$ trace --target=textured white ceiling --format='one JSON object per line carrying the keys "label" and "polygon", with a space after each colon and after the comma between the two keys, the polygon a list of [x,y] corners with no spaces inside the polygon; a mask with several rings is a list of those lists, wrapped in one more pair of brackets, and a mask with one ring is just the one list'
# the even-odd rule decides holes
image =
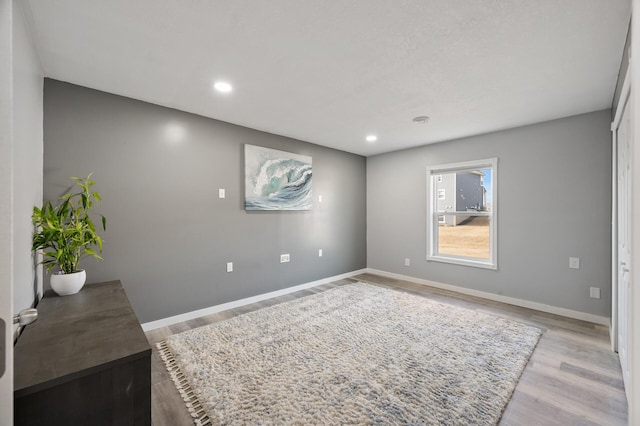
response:
{"label": "textured white ceiling", "polygon": [[[61,80],[367,156],[607,108],[611,105],[630,14],[630,0],[215,0],[27,0],[27,13],[46,76]],[[234,85],[234,93],[224,96],[214,93],[210,87],[215,79],[226,79]],[[414,124],[411,119],[421,114],[432,117],[427,125]],[[378,134],[378,142],[368,144],[364,139],[368,133]]]}

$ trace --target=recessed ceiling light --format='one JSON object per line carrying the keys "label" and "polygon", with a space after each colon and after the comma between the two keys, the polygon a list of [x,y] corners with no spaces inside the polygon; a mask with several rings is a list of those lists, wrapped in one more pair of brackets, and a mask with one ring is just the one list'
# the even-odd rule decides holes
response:
{"label": "recessed ceiling light", "polygon": [[412,119],[414,120],[411,120],[415,123],[421,124],[425,124],[431,119],[427,116],[418,116]]}
{"label": "recessed ceiling light", "polygon": [[367,136],[366,137],[366,141],[369,142],[373,142],[377,141],[377,136],[372,134]]}
{"label": "recessed ceiling light", "polygon": [[222,81],[217,81],[218,82],[215,82],[213,88],[217,91],[221,93],[228,93],[232,91],[233,89],[232,85],[230,83]]}

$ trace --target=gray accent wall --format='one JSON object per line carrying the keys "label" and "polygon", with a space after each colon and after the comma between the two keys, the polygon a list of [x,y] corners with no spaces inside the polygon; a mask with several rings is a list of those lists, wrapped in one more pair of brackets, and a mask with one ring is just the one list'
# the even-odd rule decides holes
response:
{"label": "gray accent wall", "polygon": [[[89,282],[120,279],[141,322],[147,322],[366,268],[366,159],[360,156],[238,126],[191,114],[46,78],[44,101],[44,199],[56,199],[69,188],[68,176],[84,176],[93,170],[96,187],[104,199],[99,209],[108,219],[103,262],[85,259],[81,265],[87,270]],[[245,212],[243,144],[252,144],[312,156],[314,209],[309,212]],[[289,253],[292,262],[280,264],[280,254]],[[226,273],[226,262],[233,262],[234,272]],[[220,187],[226,190],[226,199],[217,198]],[[323,249],[323,257],[318,256],[318,249]]]}
{"label": "gray accent wall", "polygon": [[[367,158],[367,209],[368,267],[385,271],[602,316],[609,316],[611,304],[611,156],[610,109],[561,119]],[[426,166],[491,158],[498,157],[498,271],[426,261]],[[601,299],[589,299],[590,286],[601,288]],[[580,257],[580,270],[569,269],[569,257]],[[411,259],[411,267],[403,267],[405,257]]]}

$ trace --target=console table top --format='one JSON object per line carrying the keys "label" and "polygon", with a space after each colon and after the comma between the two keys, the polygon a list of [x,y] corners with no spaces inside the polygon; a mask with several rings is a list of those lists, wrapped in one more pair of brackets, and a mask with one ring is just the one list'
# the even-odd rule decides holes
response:
{"label": "console table top", "polygon": [[38,305],[39,319],[25,329],[14,348],[14,396],[21,396],[42,390],[113,366],[149,354],[151,349],[144,333],[133,311],[120,280],[86,285],[78,294],[67,296],[58,296],[52,290],[47,291]]}

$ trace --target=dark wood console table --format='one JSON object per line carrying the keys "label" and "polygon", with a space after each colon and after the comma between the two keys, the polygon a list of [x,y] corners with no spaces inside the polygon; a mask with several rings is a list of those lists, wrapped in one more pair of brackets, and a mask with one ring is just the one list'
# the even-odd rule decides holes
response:
{"label": "dark wood console table", "polygon": [[151,349],[119,280],[87,285],[78,294],[61,297],[49,290],[38,305],[39,319],[24,330],[14,349],[14,397],[15,425],[151,425]]}

